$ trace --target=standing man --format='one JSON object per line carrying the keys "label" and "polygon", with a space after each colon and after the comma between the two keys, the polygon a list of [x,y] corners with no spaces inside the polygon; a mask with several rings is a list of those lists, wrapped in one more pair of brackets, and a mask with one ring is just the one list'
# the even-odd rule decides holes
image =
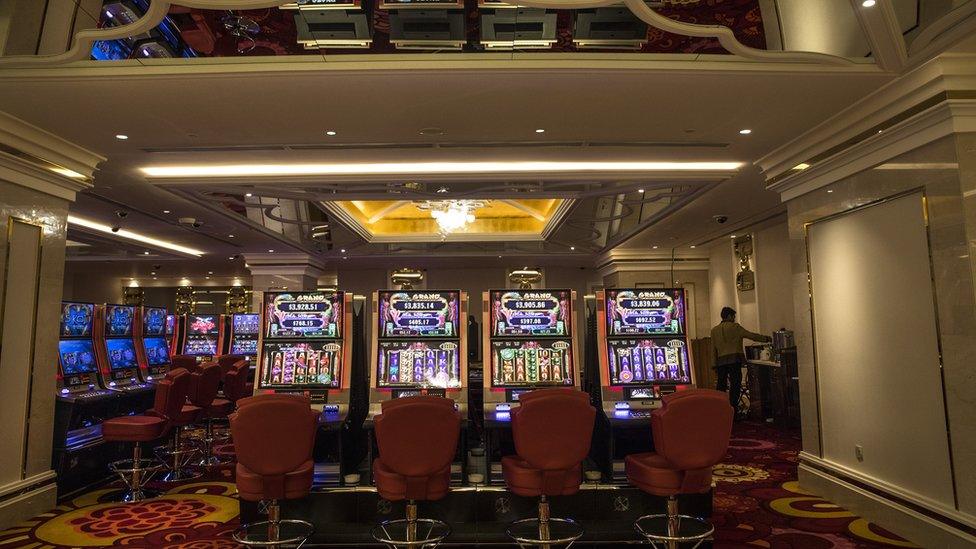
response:
{"label": "standing man", "polygon": [[717,390],[728,392],[731,405],[737,413],[741,391],[742,377],[742,369],[745,359],[743,351],[743,339],[761,342],[767,342],[772,341],[770,337],[748,331],[735,321],[736,317],[736,311],[729,307],[724,307],[721,312],[721,322],[711,330],[711,337],[716,356],[715,367],[717,371]]}

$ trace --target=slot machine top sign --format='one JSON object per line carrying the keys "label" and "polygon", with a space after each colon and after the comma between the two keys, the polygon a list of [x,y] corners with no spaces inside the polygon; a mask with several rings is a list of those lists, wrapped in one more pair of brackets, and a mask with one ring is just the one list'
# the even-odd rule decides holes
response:
{"label": "slot machine top sign", "polygon": [[683,290],[679,289],[657,290],[636,290],[607,290],[606,296],[608,335],[616,336],[643,335],[679,335],[685,333],[685,308]]}
{"label": "slot machine top sign", "polygon": [[148,307],[144,309],[143,322],[143,329],[144,335],[151,336],[160,336],[164,334],[167,320],[166,310],[162,308]]}
{"label": "slot machine top sign", "polygon": [[191,315],[189,325],[189,334],[194,335],[216,335],[219,331],[219,326],[216,317],[212,315],[205,315],[201,316],[195,315]]}
{"label": "slot machine top sign", "polygon": [[379,295],[379,316],[381,324],[381,337],[458,337],[457,329],[459,316],[458,308],[460,293],[456,291],[381,291]]}
{"label": "slot machine top sign", "polygon": [[342,302],[341,293],[319,292],[300,293],[296,292],[270,293],[265,295],[266,319],[266,338],[340,338],[340,320],[342,316]]}
{"label": "slot machine top sign", "polygon": [[113,305],[106,305],[105,312],[105,335],[108,337],[117,337],[132,336],[132,331],[133,319],[135,310],[133,306]]}
{"label": "slot machine top sign", "polygon": [[491,297],[492,336],[548,336],[565,337],[570,335],[570,290],[492,290]]}
{"label": "slot machine top sign", "polygon": [[259,331],[259,326],[260,320],[258,314],[250,313],[244,314],[233,314],[233,332],[236,334],[257,334]]}
{"label": "slot machine top sign", "polygon": [[94,305],[89,303],[62,303],[61,326],[61,337],[83,337],[91,335],[93,321]]}

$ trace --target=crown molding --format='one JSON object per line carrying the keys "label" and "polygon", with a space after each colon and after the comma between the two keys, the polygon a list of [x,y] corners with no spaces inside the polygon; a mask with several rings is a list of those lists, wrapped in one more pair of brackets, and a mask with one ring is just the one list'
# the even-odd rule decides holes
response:
{"label": "crown molding", "polygon": [[709,270],[709,257],[700,253],[686,252],[676,253],[673,258],[667,251],[651,253],[637,250],[612,250],[597,257],[595,263],[598,274],[602,276],[607,276],[618,272],[653,271],[682,271]]}
{"label": "crown molding", "polygon": [[41,192],[70,202],[74,201],[77,194],[92,186],[88,181],[64,176],[38,166],[25,160],[0,151],[0,182],[8,182],[35,191]]}
{"label": "crown molding", "polygon": [[326,264],[319,259],[308,254],[294,253],[245,253],[243,255],[248,269],[252,276],[270,275],[274,276],[285,275],[291,275],[317,277],[326,272]]}

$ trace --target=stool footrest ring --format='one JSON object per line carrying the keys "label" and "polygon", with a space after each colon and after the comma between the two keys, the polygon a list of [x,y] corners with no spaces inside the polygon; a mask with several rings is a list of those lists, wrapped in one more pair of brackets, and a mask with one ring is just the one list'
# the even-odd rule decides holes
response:
{"label": "stool footrest ring", "polygon": [[[234,541],[247,547],[278,547],[288,545],[293,545],[300,549],[314,533],[314,526],[308,521],[287,519],[276,521],[263,521],[241,525],[233,534]],[[276,527],[280,529],[284,527],[289,527],[288,537],[272,541],[258,538],[266,537],[270,527]]]}
{"label": "stool footrest ring", "polygon": [[[655,514],[639,517],[634,523],[635,529],[650,542],[653,546],[658,547],[657,542],[676,542],[680,543],[691,542],[697,542],[692,548],[697,548],[701,543],[712,535],[715,529],[713,525],[705,519],[688,515],[677,515],[670,517],[666,514]],[[682,525],[689,523],[697,525],[700,531],[696,533],[681,534]],[[676,519],[678,531],[677,535],[669,535],[667,528],[670,519]],[[649,524],[655,521],[661,521],[656,525]]]}
{"label": "stool footrest ring", "polygon": [[536,518],[529,518],[512,521],[506,530],[506,534],[521,547],[536,547],[543,546],[551,548],[560,547],[569,547],[584,535],[585,531],[581,525],[574,520],[567,518],[550,517],[547,522],[551,534],[548,539],[542,539],[541,534],[538,538],[528,537],[528,532],[540,532],[540,520]]}
{"label": "stool footrest ring", "polygon": [[451,534],[451,528],[447,523],[438,520],[425,518],[419,518],[414,520],[416,539],[409,540],[407,534],[409,521],[405,519],[400,519],[385,521],[374,527],[369,531],[374,540],[390,547],[402,547],[411,549],[418,548],[434,548]]}

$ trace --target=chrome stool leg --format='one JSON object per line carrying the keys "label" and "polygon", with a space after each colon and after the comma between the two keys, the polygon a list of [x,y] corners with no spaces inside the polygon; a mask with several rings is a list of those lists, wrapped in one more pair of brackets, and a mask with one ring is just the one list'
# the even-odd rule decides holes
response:
{"label": "chrome stool leg", "polygon": [[[714,533],[714,526],[703,518],[679,514],[677,499],[673,495],[667,499],[667,514],[656,514],[639,517],[634,524],[637,531],[648,540],[653,547],[664,547],[668,549],[677,549],[681,543],[696,542],[692,548],[697,548]],[[692,524],[695,531],[687,533],[682,533],[682,527]]]}
{"label": "chrome stool leg", "polygon": [[[275,500],[268,502],[267,508],[268,520],[242,525],[233,533],[233,539],[238,543],[247,547],[272,547],[293,546],[300,549],[314,533],[314,526],[309,522],[301,520],[280,520],[280,504]],[[283,537],[283,529],[287,530]]]}
{"label": "chrome stool leg", "polygon": [[206,468],[219,467],[231,462],[227,459],[223,459],[213,453],[214,443],[216,439],[214,435],[212,418],[206,418],[206,426],[205,435],[203,439],[203,444],[202,457],[195,465]]}
{"label": "chrome stool leg", "polygon": [[187,468],[190,462],[198,451],[196,448],[191,448],[189,444],[185,443],[183,436],[183,426],[177,426],[174,430],[174,437],[168,446],[161,446],[156,448],[156,455],[159,460],[167,464],[168,470],[160,480],[169,483],[180,482],[199,478],[203,475],[202,471],[192,471]]}
{"label": "chrome stool leg", "polygon": [[505,533],[517,544],[521,547],[539,547],[543,549],[568,548],[586,533],[579,523],[569,518],[557,518],[551,517],[549,503],[546,496],[541,496],[538,505],[538,516],[534,518],[522,519],[511,522]]}
{"label": "chrome stool leg", "polygon": [[144,489],[144,485],[163,467],[161,463],[145,462],[142,457],[142,450],[140,442],[135,442],[132,460],[119,460],[109,464],[109,469],[119,475],[126,485],[120,500],[124,502],[138,502],[158,495],[156,492]]}
{"label": "chrome stool leg", "polygon": [[424,549],[436,547],[451,534],[451,528],[447,523],[433,519],[417,518],[417,506],[415,501],[411,500],[406,503],[406,515],[404,519],[385,521],[372,528],[370,533],[374,540],[391,548]]}

